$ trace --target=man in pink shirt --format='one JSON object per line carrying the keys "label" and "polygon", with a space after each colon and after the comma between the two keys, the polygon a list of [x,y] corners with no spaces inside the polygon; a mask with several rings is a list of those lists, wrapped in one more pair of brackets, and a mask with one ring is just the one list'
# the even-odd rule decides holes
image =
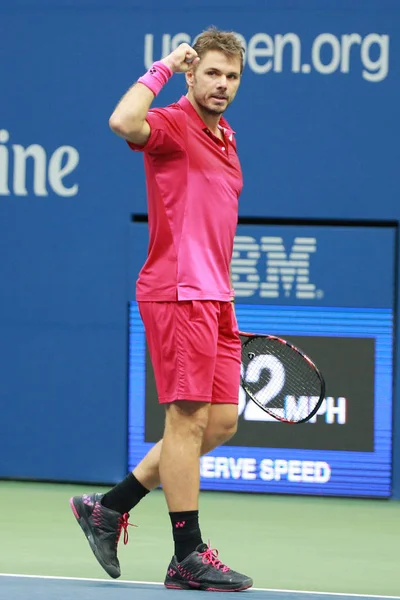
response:
{"label": "man in pink shirt", "polygon": [[[111,129],[127,141],[132,150],[144,153],[148,200],[149,231],[150,237],[147,259],[139,275],[136,294],[154,370],[159,400],[166,408],[164,436],[128,477],[104,495],[95,494],[71,498],[71,507],[87,537],[97,559],[110,576],[119,578],[120,570],[116,549],[122,528],[127,529],[129,512],[151,490],[162,484],[170,515],[174,541],[174,555],[168,568],[165,583],[167,588],[238,591],[251,587],[252,579],[227,567],[219,560],[217,551],[203,543],[199,525],[200,456],[230,439],[237,427],[241,350],[230,279],[230,265],[238,213],[238,200],[242,187],[242,177],[233,131],[222,115],[234,98],[239,87],[243,65],[243,47],[234,34],[211,28],[200,35],[193,47],[183,43],[162,61],[157,61],[123,97],[110,118]],[[188,93],[176,103],[165,108],[149,109],[154,99],[173,73],[185,73]]]}

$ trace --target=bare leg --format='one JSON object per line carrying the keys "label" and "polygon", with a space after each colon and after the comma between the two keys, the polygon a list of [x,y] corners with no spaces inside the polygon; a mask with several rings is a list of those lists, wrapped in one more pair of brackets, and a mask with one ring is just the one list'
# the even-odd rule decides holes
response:
{"label": "bare leg", "polygon": [[[230,439],[236,433],[238,409],[237,405],[229,404],[219,404],[210,406],[207,426],[201,444],[200,455],[203,455]],[[160,482],[159,468],[161,452],[164,440],[160,440],[148,453],[133,471],[134,475],[142,484],[146,488],[150,490],[159,486]],[[174,458],[176,463],[177,457],[175,453]]]}
{"label": "bare leg", "polygon": [[199,483],[200,475],[199,462],[202,440],[207,426],[210,407],[208,403],[180,401],[167,405],[165,428],[159,466],[160,477],[167,503],[170,512],[198,510]]}

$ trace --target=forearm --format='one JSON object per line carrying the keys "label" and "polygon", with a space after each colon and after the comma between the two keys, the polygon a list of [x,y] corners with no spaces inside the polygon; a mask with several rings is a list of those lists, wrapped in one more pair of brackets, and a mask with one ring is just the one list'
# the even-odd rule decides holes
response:
{"label": "forearm", "polygon": [[117,134],[129,140],[136,141],[137,136],[146,138],[149,132],[146,126],[146,117],[149,110],[154,99],[172,75],[172,71],[167,62],[163,61],[157,61],[128,91],[119,102],[109,120],[110,128]]}
{"label": "forearm", "polygon": [[187,44],[183,43],[169,55],[160,61],[156,61],[152,66],[128,91],[119,102],[109,120],[109,124],[114,133],[140,146],[146,143],[151,133],[149,124],[146,120],[147,114],[154,99],[174,72],[186,72],[200,61],[196,51]]}
{"label": "forearm", "polygon": [[155,97],[154,93],[146,86],[141,83],[135,83],[126,93],[121,99],[111,116],[109,121],[110,127],[114,132],[125,137],[129,137],[142,129],[145,120],[148,112]]}

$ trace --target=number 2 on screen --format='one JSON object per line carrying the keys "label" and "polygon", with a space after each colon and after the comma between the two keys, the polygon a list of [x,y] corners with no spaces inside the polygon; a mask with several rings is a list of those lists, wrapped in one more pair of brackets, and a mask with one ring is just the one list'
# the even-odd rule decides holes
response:
{"label": "number 2 on screen", "polygon": [[[256,393],[256,398],[266,407],[281,391],[285,382],[285,370],[283,365],[280,360],[271,355],[260,355],[251,360],[244,377],[244,367],[242,363],[241,368],[241,375],[248,383],[256,383],[260,379],[261,370],[267,368],[270,372],[270,379],[268,383]],[[239,416],[244,412],[244,416],[245,420],[270,421],[271,417],[260,409],[255,403],[250,401],[246,407],[246,394],[243,388],[239,388]]]}

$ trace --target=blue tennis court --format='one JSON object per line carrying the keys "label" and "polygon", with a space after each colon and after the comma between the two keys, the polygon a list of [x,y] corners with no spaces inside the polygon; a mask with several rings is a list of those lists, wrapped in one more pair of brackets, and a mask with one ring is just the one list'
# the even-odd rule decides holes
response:
{"label": "blue tennis court", "polygon": [[[107,581],[99,579],[80,579],[55,577],[15,575],[0,574],[0,600],[75,600],[79,597],[83,600],[132,600],[133,597],[142,600],[189,600],[189,598],[197,598],[201,595],[210,595],[210,592],[166,590],[163,585],[149,582],[117,581]],[[341,600],[347,600],[351,598],[358,598],[362,600],[377,599],[384,599],[399,600],[400,597],[350,594],[336,594],[301,591],[278,590],[257,588],[240,593],[250,600],[332,600],[333,596]],[[233,595],[227,592],[220,592],[217,598]]]}

